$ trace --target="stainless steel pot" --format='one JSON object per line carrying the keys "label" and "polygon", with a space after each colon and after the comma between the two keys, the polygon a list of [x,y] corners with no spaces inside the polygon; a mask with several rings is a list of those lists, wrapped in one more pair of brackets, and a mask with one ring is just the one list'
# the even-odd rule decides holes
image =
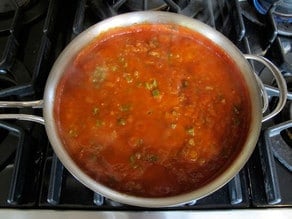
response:
{"label": "stainless steel pot", "polygon": [[[266,121],[276,115],[282,109],[285,104],[287,93],[286,83],[278,69],[268,60],[260,56],[248,55],[244,55],[238,50],[236,46],[220,33],[208,26],[196,20],[185,16],[167,12],[155,12],[146,11],[142,12],[135,12],[116,16],[103,21],[89,28],[73,40],[64,50],[57,59],[52,68],[47,81],[43,100],[24,102],[12,102],[0,101],[0,107],[43,107],[43,117],[33,115],[13,114],[4,114],[0,115],[0,119],[16,119],[27,120],[37,122],[45,125],[46,131],[50,142],[55,152],[62,163],[76,178],[90,189],[115,201],[131,205],[147,207],[160,207],[176,205],[199,199],[219,189],[235,176],[248,160],[254,149],[258,139],[261,128],[262,121]],[[57,132],[56,123],[54,116],[54,105],[56,90],[58,84],[71,60],[75,58],[76,54],[98,35],[103,32],[116,27],[124,27],[144,22],[153,23],[173,23],[181,25],[200,33],[222,48],[237,65],[240,70],[247,85],[250,98],[252,98],[251,103],[251,123],[246,141],[243,148],[232,164],[221,174],[216,178],[207,184],[200,188],[188,193],[170,197],[160,198],[148,198],[132,196],[115,191],[97,182],[84,173],[76,164],[67,153]],[[268,115],[263,117],[262,101],[265,103],[263,108],[267,109],[267,96],[262,84],[255,75],[247,59],[251,59],[263,63],[273,74],[277,82],[280,93],[278,104],[274,110]]]}

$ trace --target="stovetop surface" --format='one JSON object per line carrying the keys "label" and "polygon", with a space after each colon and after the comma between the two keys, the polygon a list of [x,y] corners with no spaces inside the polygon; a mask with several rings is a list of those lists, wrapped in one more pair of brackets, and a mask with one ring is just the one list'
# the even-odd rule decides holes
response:
{"label": "stovetop surface", "polygon": [[[252,1],[227,0],[205,1],[196,0],[184,1],[144,1],[138,4],[133,1],[104,1],[82,0],[78,1],[36,0],[14,9],[0,14],[0,71],[0,100],[37,100],[42,98],[46,79],[55,60],[60,53],[71,40],[88,27],[108,17],[131,11],[144,10],[164,10],[183,14],[200,20],[221,32],[231,40],[242,52],[263,55],[273,61],[284,75],[288,85],[288,89],[292,89],[291,82],[292,73],[291,36],[279,34],[278,27],[291,26],[285,21],[280,24],[275,23],[273,14],[269,12],[264,15],[257,12],[253,6]],[[77,181],[62,165],[54,153],[48,141],[43,125],[21,121],[7,120],[0,122],[0,209],[56,209],[79,210],[118,211],[140,211],[146,209],[120,204],[96,194]],[[285,109],[277,118],[263,124],[262,133],[255,151],[246,165],[232,181],[219,190],[204,198],[179,206],[154,210],[188,211],[193,210],[278,208],[292,207],[292,176],[291,169],[283,164],[283,160],[277,158],[276,142],[280,142],[276,137],[270,146],[266,137],[271,135],[271,130],[277,125],[291,120],[291,101],[289,100]],[[251,63],[266,85],[275,86],[274,81],[267,69],[256,63]],[[24,113],[41,115],[41,109],[0,109],[0,113]],[[291,148],[291,134],[287,128],[282,133],[286,147]],[[271,108],[277,100],[276,92],[271,91],[269,96]]]}

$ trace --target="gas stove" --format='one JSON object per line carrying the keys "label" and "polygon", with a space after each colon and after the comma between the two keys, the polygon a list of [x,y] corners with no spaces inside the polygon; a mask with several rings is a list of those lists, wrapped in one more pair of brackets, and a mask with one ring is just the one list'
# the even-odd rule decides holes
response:
{"label": "gas stove", "polygon": [[[263,123],[262,132],[255,151],[245,166],[236,177],[221,189],[206,197],[180,206],[156,209],[144,209],[115,202],[89,190],[73,177],[62,165],[54,153],[49,143],[43,126],[34,122],[10,120],[0,120],[0,216],[24,218],[53,216],[59,218],[68,216],[72,217],[105,218],[114,216],[131,218],[140,217],[172,218],[193,216],[214,218],[222,217],[257,216],[291,218],[292,214],[292,135],[292,59],[291,1],[287,0],[274,1],[270,0],[147,0],[140,1],[126,0],[40,0],[10,1],[5,0],[0,2],[0,100],[20,101],[42,99],[45,84],[52,65],[60,53],[73,38],[93,24],[112,16],[133,11],[150,10],[170,11],[188,16],[206,23],[225,35],[244,53],[262,55],[272,61],[280,70],[287,82],[288,90],[288,99],[285,107],[275,118]],[[271,73],[261,64],[252,61],[256,74],[262,79],[268,95],[269,105],[268,111],[274,110],[279,93]],[[0,113],[20,113],[41,115],[41,110],[37,108],[0,108]]]}

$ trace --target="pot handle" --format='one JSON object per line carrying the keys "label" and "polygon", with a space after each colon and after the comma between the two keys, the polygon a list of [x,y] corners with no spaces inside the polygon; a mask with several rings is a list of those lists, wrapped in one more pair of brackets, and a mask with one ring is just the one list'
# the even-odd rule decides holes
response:
{"label": "pot handle", "polygon": [[[277,105],[272,112],[271,112],[267,115],[263,117],[262,122],[264,122],[270,119],[276,115],[282,110],[285,105],[287,97],[287,92],[288,94],[286,82],[284,78],[279,70],[271,61],[266,58],[262,56],[253,55],[249,54],[245,54],[244,57],[247,59],[257,61],[265,65],[273,75],[276,81],[279,91],[279,99]],[[262,89],[263,99],[264,104],[263,108],[267,108],[268,104],[268,103],[265,102],[268,101],[267,94],[263,84],[260,80],[258,76],[256,76],[258,84],[259,84],[261,91]]]}
{"label": "pot handle", "polygon": [[257,74],[254,74],[256,79],[256,81],[260,89],[262,97],[262,113],[265,113],[268,108],[269,104],[269,101],[267,92],[263,83]]}
{"label": "pot handle", "polygon": [[[43,100],[38,100],[34,101],[0,101],[0,108],[25,108],[29,107],[34,108],[43,108]],[[34,115],[24,114],[0,114],[0,119],[15,119],[22,120],[31,121],[39,123],[43,125],[45,124],[44,119],[43,117]]]}

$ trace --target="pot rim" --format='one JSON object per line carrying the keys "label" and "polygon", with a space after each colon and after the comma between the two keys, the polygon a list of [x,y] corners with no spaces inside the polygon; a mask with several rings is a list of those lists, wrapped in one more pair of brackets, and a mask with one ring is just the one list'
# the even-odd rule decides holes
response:
{"label": "pot rim", "polygon": [[[179,205],[195,200],[200,199],[219,189],[231,180],[242,168],[248,160],[254,150],[260,133],[262,117],[260,92],[256,83],[255,77],[250,65],[240,51],[232,42],[219,32],[207,25],[197,20],[181,15],[169,12],[145,11],[127,13],[115,16],[102,21],[90,27],[79,35],[72,41],[67,46],[59,56],[53,65],[46,84],[44,96],[44,107],[43,112],[46,131],[50,142],[57,156],[69,172],[88,188],[106,197],[118,202],[131,205],[145,207],[163,207]],[[221,174],[202,187],[193,191],[183,194],[169,197],[157,198],[152,198],[138,197],[122,193],[107,187],[97,182],[83,172],[67,153],[57,132],[56,123],[54,119],[54,99],[57,86],[59,81],[62,77],[65,69],[78,52],[82,49],[99,34],[112,28],[127,26],[145,22],[150,23],[174,23],[183,26],[200,33],[216,44],[236,63],[242,74],[247,86],[251,100],[251,115],[250,126],[245,144],[243,148],[233,162]]]}

